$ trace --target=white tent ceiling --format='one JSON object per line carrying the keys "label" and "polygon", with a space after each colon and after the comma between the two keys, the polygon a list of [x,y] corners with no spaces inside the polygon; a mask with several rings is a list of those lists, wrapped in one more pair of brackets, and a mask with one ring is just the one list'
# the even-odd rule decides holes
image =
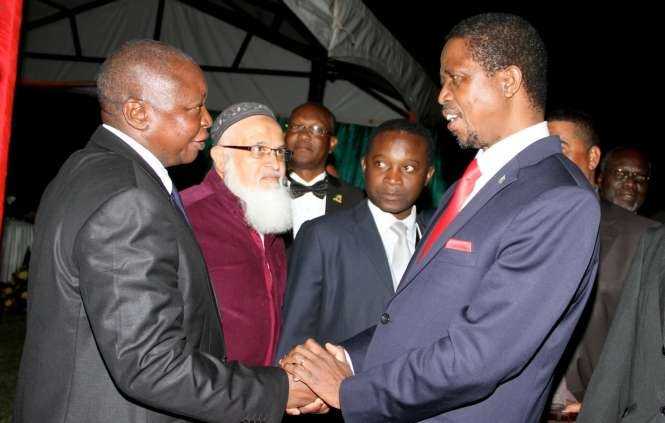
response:
{"label": "white tent ceiling", "polygon": [[102,59],[127,40],[139,38],[159,39],[183,49],[203,66],[209,86],[209,109],[220,110],[234,102],[252,100],[266,103],[281,116],[287,116],[294,107],[308,100],[323,101],[342,122],[375,125],[385,120],[406,115],[407,107],[398,91],[378,73],[360,66],[333,60],[319,42],[290,10],[280,0],[26,0],[21,78],[25,81],[93,81]]}

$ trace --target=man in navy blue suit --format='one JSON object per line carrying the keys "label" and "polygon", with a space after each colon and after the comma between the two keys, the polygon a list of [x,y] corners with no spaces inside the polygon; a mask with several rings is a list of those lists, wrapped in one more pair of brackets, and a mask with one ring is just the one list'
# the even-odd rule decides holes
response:
{"label": "man in navy blue suit", "polygon": [[544,117],[546,94],[546,49],[536,30],[522,18],[506,14],[483,14],[466,19],[453,28],[442,51],[440,103],[449,128],[462,146],[480,150],[459,181],[450,188],[409,265],[392,300],[388,304],[376,325],[342,344],[343,348],[328,344],[324,348],[311,339],[291,351],[281,364],[333,407],[340,408],[346,422],[425,421],[454,422],[538,422],[551,387],[553,373],[588,298],[598,265],[599,202],[580,170],[562,155],[559,138],[550,137]]}

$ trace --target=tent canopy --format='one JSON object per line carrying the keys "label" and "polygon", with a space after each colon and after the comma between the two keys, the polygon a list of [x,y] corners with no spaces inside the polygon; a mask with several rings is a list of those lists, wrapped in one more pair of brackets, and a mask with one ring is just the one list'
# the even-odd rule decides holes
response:
{"label": "tent canopy", "polygon": [[[331,0],[317,1],[319,9],[332,14],[342,6],[346,17],[353,16],[350,6],[356,6],[364,19],[348,22],[355,27],[375,27],[372,47],[390,53],[386,57],[396,64],[392,73],[367,61],[354,59],[351,54],[336,56],[336,51],[323,46],[321,37],[312,35],[312,23],[304,24],[301,19],[310,2],[290,3],[288,7],[281,0],[26,0],[25,30],[21,76],[24,81],[92,81],[105,57],[127,40],[141,38],[158,39],[181,48],[193,57],[204,69],[209,87],[208,108],[217,111],[237,101],[252,100],[266,103],[281,116],[287,116],[294,107],[308,100],[322,102],[331,109],[339,121],[374,126],[388,119],[407,116],[410,111],[423,118],[427,109],[417,99],[434,86],[419,66],[360,2]],[[343,21],[328,21],[329,25],[346,25]],[[401,81],[399,75],[409,77]]]}

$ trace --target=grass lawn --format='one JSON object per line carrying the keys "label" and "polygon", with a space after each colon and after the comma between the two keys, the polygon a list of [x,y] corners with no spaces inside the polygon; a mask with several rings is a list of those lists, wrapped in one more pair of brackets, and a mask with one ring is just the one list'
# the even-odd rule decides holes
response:
{"label": "grass lawn", "polygon": [[12,405],[15,393],[15,388],[20,359],[25,333],[25,315],[20,316],[10,315],[5,316],[0,316],[0,423],[7,423],[11,422]]}

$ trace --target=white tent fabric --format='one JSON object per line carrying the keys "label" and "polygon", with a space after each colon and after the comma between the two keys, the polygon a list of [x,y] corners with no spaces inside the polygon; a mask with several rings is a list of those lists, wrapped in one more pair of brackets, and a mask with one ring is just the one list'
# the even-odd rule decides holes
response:
{"label": "white tent fabric", "polygon": [[437,90],[434,84],[420,66],[360,0],[283,0],[327,49],[330,58],[352,63],[370,68],[382,76],[396,88],[405,100],[411,110],[417,112],[419,118],[426,120],[438,115],[438,108],[435,102]]}
{"label": "white tent fabric", "polygon": [[[176,0],[166,0],[160,39],[182,49],[203,65],[230,67],[245,37],[246,32]],[[91,58],[103,58],[127,40],[139,38],[152,38],[154,30],[159,0],[119,0],[76,15],[82,55]],[[268,104],[279,116],[287,116],[294,107],[306,101],[309,87],[309,78],[305,76],[282,76],[239,73],[205,72],[209,87],[208,107],[213,110],[220,110],[237,101],[258,101]],[[385,120],[400,117],[398,113],[365,93],[358,87],[346,81],[327,82],[323,103],[330,108],[339,121],[373,126]],[[39,81],[93,81],[100,64],[75,61],[23,57],[21,75],[24,80]],[[246,68],[309,72],[312,66],[311,61],[253,35],[239,67]],[[70,24],[66,18],[27,31],[24,40],[24,52],[73,56],[75,49]],[[27,23],[58,11],[37,1],[26,0]],[[59,5],[79,5],[86,2],[79,0],[60,0]]]}

